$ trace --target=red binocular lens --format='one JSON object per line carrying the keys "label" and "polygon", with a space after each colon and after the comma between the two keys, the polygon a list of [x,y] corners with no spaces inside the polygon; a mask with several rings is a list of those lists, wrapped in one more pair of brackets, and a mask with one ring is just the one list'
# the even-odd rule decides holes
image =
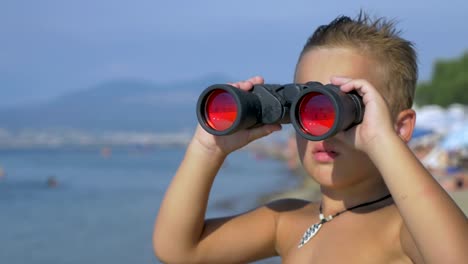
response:
{"label": "red binocular lens", "polygon": [[258,97],[251,92],[244,91],[230,85],[223,84],[213,85],[204,90],[197,101],[197,116],[200,124],[205,130],[214,135],[226,135],[231,134],[241,129],[251,128],[261,121],[258,116],[261,114],[261,103]]}
{"label": "red binocular lens", "polygon": [[299,122],[304,131],[309,134],[315,136],[321,136],[327,133],[332,127],[335,121],[335,109],[333,104],[331,100],[326,96],[317,92],[314,92],[307,94],[299,104],[298,114],[299,118]]}
{"label": "red binocular lens", "polygon": [[323,85],[317,82],[310,82],[306,84],[270,85],[255,85],[252,91],[247,92],[225,84],[209,86],[200,96],[197,105],[197,116],[200,124],[205,130],[214,135],[226,135],[231,134],[241,129],[246,129],[266,124],[283,123],[281,124],[291,123],[299,134],[309,140],[322,140],[332,136],[340,131],[345,130],[362,121],[364,108],[361,99],[357,94],[341,92],[340,88],[331,84]]}
{"label": "red binocular lens", "polygon": [[307,139],[316,141],[325,139],[332,136],[341,131],[346,130],[362,121],[364,110],[364,106],[360,97],[355,93],[345,93],[341,91],[339,87],[330,84],[326,85],[322,85],[319,83],[308,83],[308,89],[303,89],[294,100],[291,107],[291,123],[299,134]]}
{"label": "red binocular lens", "polygon": [[238,108],[236,102],[234,98],[231,94],[226,91],[219,89],[217,89],[210,93],[206,102],[205,108],[205,112],[206,120],[209,126],[214,129],[220,131],[226,130],[232,126],[236,120]]}

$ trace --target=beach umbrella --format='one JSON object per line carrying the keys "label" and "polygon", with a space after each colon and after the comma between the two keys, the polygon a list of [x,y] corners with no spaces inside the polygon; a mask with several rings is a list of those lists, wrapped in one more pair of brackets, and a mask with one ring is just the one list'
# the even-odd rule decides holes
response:
{"label": "beach umbrella", "polygon": [[459,150],[468,149],[468,122],[465,122],[464,124],[457,127],[448,133],[447,134],[442,140],[440,145],[443,149],[448,150]]}
{"label": "beach umbrella", "polygon": [[429,105],[416,110],[417,114],[416,121],[416,126],[421,129],[431,130],[439,133],[444,132],[447,126],[445,124],[447,120],[446,116],[445,111],[442,107],[435,105]]}
{"label": "beach umbrella", "polygon": [[412,139],[415,139],[420,138],[425,136],[434,134],[434,131],[430,129],[425,128],[421,128],[417,127],[414,130],[412,135]]}
{"label": "beach umbrella", "polygon": [[445,134],[455,128],[460,124],[462,124],[467,121],[466,110],[466,106],[458,104],[453,104],[446,109],[440,106],[436,105],[430,105],[417,109],[415,109],[417,113],[416,122],[416,126],[419,128],[428,129],[441,134]]}

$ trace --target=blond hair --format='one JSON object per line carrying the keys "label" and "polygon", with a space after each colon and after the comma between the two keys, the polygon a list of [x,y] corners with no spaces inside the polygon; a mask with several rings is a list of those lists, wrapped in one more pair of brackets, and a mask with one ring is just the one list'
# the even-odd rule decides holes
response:
{"label": "blond hair", "polygon": [[395,29],[395,22],[384,18],[371,19],[368,15],[361,11],[355,20],[345,16],[340,16],[327,25],[319,26],[313,34],[307,41],[299,57],[299,61],[305,53],[312,49],[316,48],[339,47],[352,48],[369,56],[377,62],[378,64],[381,83],[376,87],[387,101],[390,107],[393,117],[396,117],[400,111],[411,108],[413,103],[416,83],[418,73],[416,53],[412,43],[400,37],[400,32]]}

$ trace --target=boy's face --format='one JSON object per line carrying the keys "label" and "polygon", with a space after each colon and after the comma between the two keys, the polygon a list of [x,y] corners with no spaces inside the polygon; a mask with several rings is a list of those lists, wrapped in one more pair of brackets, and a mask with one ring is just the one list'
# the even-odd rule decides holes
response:
{"label": "boy's face", "polygon": [[[307,172],[314,177],[314,179],[324,187],[343,187],[355,184],[367,179],[372,175],[379,175],[369,158],[364,153],[355,149],[344,141],[343,131],[333,137],[322,141],[309,141],[298,135],[296,137],[299,155],[303,165]],[[346,77],[354,79],[365,79],[375,86],[378,85],[375,63],[367,57],[349,48],[315,48],[304,53],[298,64],[296,71],[295,83],[305,83],[309,81],[316,81],[326,84],[330,83],[331,77],[335,76]]]}

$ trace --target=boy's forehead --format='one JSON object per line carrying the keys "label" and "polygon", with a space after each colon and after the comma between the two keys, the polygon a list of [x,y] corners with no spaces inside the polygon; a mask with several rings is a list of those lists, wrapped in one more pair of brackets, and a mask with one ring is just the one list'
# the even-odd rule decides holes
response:
{"label": "boy's forehead", "polygon": [[357,78],[369,80],[371,83],[375,83],[375,65],[369,57],[357,52],[350,48],[343,48],[335,47],[333,48],[314,48],[303,54],[297,66],[295,77],[295,82],[300,83],[304,83],[310,81],[318,81],[325,84],[330,83],[330,78],[334,76],[348,77],[355,79]]}

